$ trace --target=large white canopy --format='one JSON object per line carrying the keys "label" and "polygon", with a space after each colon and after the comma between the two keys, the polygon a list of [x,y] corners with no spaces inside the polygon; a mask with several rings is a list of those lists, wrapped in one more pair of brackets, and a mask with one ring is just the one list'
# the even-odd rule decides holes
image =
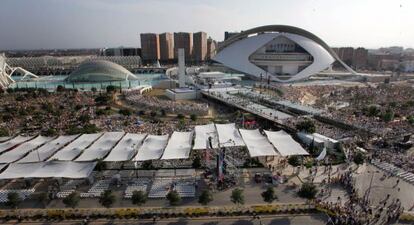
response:
{"label": "large white canopy", "polygon": [[49,161],[45,162],[25,163],[11,163],[8,167],[4,172],[0,174],[0,179],[5,179],[28,178],[45,178],[54,177],[59,178],[59,177],[76,179],[89,177],[91,173],[96,165],[96,162],[83,162],[61,161]]}
{"label": "large white canopy", "polygon": [[0,155],[0,163],[10,163],[20,159],[28,153],[33,150],[37,148],[47,142],[53,139],[54,138],[50,137],[39,136],[37,137],[24,143],[9,151],[4,153],[5,154]]}
{"label": "large white canopy", "polygon": [[104,158],[125,134],[124,132],[106,132],[94,143],[88,148],[83,151],[83,153],[74,161],[91,161]]}
{"label": "large white canopy", "polygon": [[239,129],[241,135],[248,149],[249,153],[251,157],[267,156],[271,156],[278,155],[271,144],[267,139],[267,138],[260,133],[258,129],[254,130],[251,130]]}
{"label": "large white canopy", "polygon": [[193,149],[199,150],[202,149],[207,149],[207,148],[210,136],[212,139],[212,147],[214,148],[218,148],[218,138],[216,129],[214,125],[215,124],[207,124],[205,125],[195,126],[195,137]]}
{"label": "large white canopy", "polygon": [[31,152],[26,156],[18,161],[18,163],[36,162],[43,161],[50,157],[51,156],[64,146],[75,139],[79,135],[72,135],[68,136],[60,136],[57,138],[49,142],[37,149]]}
{"label": "large white canopy", "polygon": [[78,156],[83,150],[89,146],[97,139],[103,134],[101,133],[96,133],[92,134],[84,134],[82,135],[71,143],[59,151],[48,160],[55,160],[53,159],[60,160],[72,160]]}
{"label": "large white canopy", "polygon": [[21,136],[19,135],[14,138],[3,143],[0,143],[0,153],[1,153],[19,144],[33,138],[33,136]]}
{"label": "large white canopy", "polygon": [[229,123],[231,124],[216,124],[216,128],[218,133],[219,141],[219,145],[222,147],[244,146],[245,146],[245,144],[242,139],[234,123]]}
{"label": "large white canopy", "polygon": [[165,160],[172,159],[185,159],[189,158],[191,147],[192,142],[193,132],[179,132],[175,131],[171,136],[166,147],[162,156],[161,159]]}
{"label": "large white canopy", "polygon": [[309,153],[287,133],[285,131],[281,130],[276,132],[270,131],[265,131],[266,134],[269,140],[275,147],[282,156],[301,155],[309,155]]}
{"label": "large white canopy", "polygon": [[163,135],[159,136],[155,135],[148,135],[146,139],[144,141],[143,145],[139,148],[138,153],[133,160],[135,161],[139,161],[152,160],[158,159],[162,156],[164,149],[168,143],[168,139],[169,135]]}
{"label": "large white canopy", "polygon": [[131,160],[137,152],[138,149],[141,145],[146,136],[146,134],[127,133],[121,140],[112,150],[108,156],[103,160],[106,161],[124,161]]}

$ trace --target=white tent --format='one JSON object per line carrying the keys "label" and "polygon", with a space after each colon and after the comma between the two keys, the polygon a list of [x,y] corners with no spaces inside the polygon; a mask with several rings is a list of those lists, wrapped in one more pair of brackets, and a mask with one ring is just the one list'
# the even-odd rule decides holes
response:
{"label": "white tent", "polygon": [[189,158],[191,148],[193,132],[179,132],[175,131],[171,136],[166,147],[162,156],[161,159],[165,160],[174,159],[185,159]]}
{"label": "white tent", "polygon": [[134,161],[138,161],[153,160],[158,159],[162,156],[164,149],[168,143],[168,139],[169,135],[163,135],[159,136],[155,135],[148,135],[146,139],[144,141],[143,145],[139,148],[138,153],[133,160]]}
{"label": "white tent", "polygon": [[231,124],[216,124],[216,128],[218,133],[219,141],[219,145],[222,147],[244,146],[245,146],[245,144],[242,139],[234,123],[229,123]]}
{"label": "white tent", "polygon": [[108,156],[103,160],[106,161],[125,161],[129,160],[134,157],[135,153],[136,154],[138,149],[141,145],[146,136],[146,134],[127,133],[121,140],[112,150]]}
{"label": "white tent", "polygon": [[212,147],[214,148],[218,148],[218,138],[216,129],[214,125],[215,124],[207,124],[205,125],[195,126],[195,136],[193,149],[199,150],[203,149],[207,149],[208,144],[209,140],[209,137],[211,137],[212,143]]}
{"label": "white tent", "polygon": [[309,155],[308,152],[287,133],[285,131],[281,130],[276,132],[270,131],[265,131],[266,135],[267,135],[268,139],[274,146],[282,156],[301,155]]}
{"label": "white tent", "polygon": [[54,138],[50,137],[39,136],[18,146],[12,150],[4,153],[5,154],[0,155],[0,163],[10,163],[20,159],[26,155],[26,154],[42,145],[47,142],[48,142]]}
{"label": "white tent", "polygon": [[48,160],[72,160],[78,156],[83,150],[89,146],[97,139],[103,134],[101,133],[96,133],[92,134],[84,134],[59,151]]}
{"label": "white tent", "polygon": [[318,161],[324,160],[327,154],[327,150],[325,147],[323,150],[316,159]]}
{"label": "white tent", "polygon": [[18,163],[37,162],[46,160],[48,158],[55,153],[64,146],[79,136],[77,135],[72,135],[68,136],[60,136],[57,138],[49,142],[37,149],[31,152],[26,156],[18,161]]}
{"label": "white tent", "polygon": [[271,144],[269,142],[266,137],[261,134],[258,129],[254,130],[251,130],[239,129],[241,135],[243,139],[246,144],[248,150],[251,157],[267,156],[271,156],[278,155]]}
{"label": "white tent", "polygon": [[76,179],[89,177],[91,173],[96,165],[96,162],[83,162],[61,161],[49,161],[45,162],[25,163],[14,163],[10,164],[8,168],[4,172],[0,174],[0,179],[30,178],[47,178],[52,177],[61,178],[59,177]]}
{"label": "white tent", "polygon": [[29,140],[33,138],[33,136],[21,136],[19,135],[14,138],[3,143],[0,143],[0,153],[1,153],[17,145]]}
{"label": "white tent", "polygon": [[91,161],[105,157],[124,135],[126,133],[122,132],[106,132],[94,143],[89,147],[83,151],[83,153],[74,161]]}

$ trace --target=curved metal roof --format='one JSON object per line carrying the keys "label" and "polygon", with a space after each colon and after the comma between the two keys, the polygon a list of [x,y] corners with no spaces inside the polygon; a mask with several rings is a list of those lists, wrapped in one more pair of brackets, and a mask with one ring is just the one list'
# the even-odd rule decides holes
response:
{"label": "curved metal roof", "polygon": [[347,70],[353,74],[358,74],[354,70],[344,63],[338,56],[324,41],[314,34],[310,32],[300,28],[292,26],[284,25],[264,25],[266,26],[261,26],[244,31],[239,34],[233,36],[224,42],[224,44],[216,51],[218,52],[237,41],[245,38],[252,34],[270,32],[289,33],[299,35],[308,38],[315,42],[324,48],[332,57],[343,65]]}
{"label": "curved metal roof", "polygon": [[109,61],[103,60],[97,60],[93,61],[88,61],[83,63],[66,78],[67,81],[76,82],[95,82],[116,81],[127,80],[132,79],[136,79],[137,77],[129,71],[120,65]]}

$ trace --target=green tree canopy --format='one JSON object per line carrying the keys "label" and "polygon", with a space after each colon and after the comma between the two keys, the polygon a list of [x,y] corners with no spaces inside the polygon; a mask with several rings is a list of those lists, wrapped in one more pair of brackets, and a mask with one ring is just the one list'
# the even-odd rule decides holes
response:
{"label": "green tree canopy", "polygon": [[271,203],[275,200],[279,199],[278,198],[273,187],[269,187],[265,190],[267,191],[262,192],[261,195],[264,201],[270,204]]}
{"label": "green tree canopy", "polygon": [[111,207],[115,202],[116,201],[115,196],[112,192],[111,190],[105,190],[101,195],[99,199],[99,203],[103,206],[107,208]]}
{"label": "green tree canopy", "polygon": [[212,201],[213,201],[213,195],[210,190],[205,189],[207,190],[203,190],[199,197],[198,202],[203,205],[206,205]]}
{"label": "green tree canopy", "polygon": [[243,190],[241,189],[237,188],[233,190],[230,197],[231,201],[235,204],[244,204],[245,201],[244,198]]}
{"label": "green tree canopy", "polygon": [[303,183],[301,187],[298,192],[298,195],[303,198],[310,199],[314,199],[318,191],[316,187],[313,183],[310,183],[306,182],[308,183]]}
{"label": "green tree canopy", "polygon": [[304,131],[308,133],[314,133],[316,131],[316,127],[313,121],[309,119],[305,119],[307,120],[302,121],[297,124],[296,125],[296,129],[300,131]]}
{"label": "green tree canopy", "polygon": [[22,200],[19,195],[18,193],[14,192],[9,192],[7,196],[7,200],[6,205],[10,207],[11,208],[17,208],[17,207],[22,201]]}
{"label": "green tree canopy", "polygon": [[169,192],[166,197],[170,204],[170,205],[174,206],[179,204],[181,202],[181,198],[177,191],[173,190]]}
{"label": "green tree canopy", "polygon": [[80,197],[79,193],[75,191],[76,192],[73,192],[67,196],[63,199],[63,203],[64,203],[66,207],[75,208],[77,207],[80,201]]}
{"label": "green tree canopy", "polygon": [[139,206],[146,203],[147,199],[147,197],[145,193],[146,192],[140,191],[133,191],[131,200],[134,205],[138,205]]}

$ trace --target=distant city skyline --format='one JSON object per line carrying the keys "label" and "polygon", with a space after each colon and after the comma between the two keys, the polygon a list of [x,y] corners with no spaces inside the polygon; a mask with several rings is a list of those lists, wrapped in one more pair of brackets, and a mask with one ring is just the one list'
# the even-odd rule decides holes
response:
{"label": "distant city skyline", "polygon": [[193,32],[204,31],[215,40],[223,41],[225,31],[240,31],[263,25],[278,24],[297,26],[313,33],[320,37],[332,47],[355,47],[376,48],[394,46],[414,48],[414,13],[414,1],[406,0],[353,0],[343,1],[321,0],[292,0],[288,1],[272,0],[255,1],[241,0],[153,0],[149,1],[141,0],[35,0],[2,0],[0,10],[0,50],[43,49],[94,48],[126,46],[130,47],[140,47],[140,33],[187,32]]}

